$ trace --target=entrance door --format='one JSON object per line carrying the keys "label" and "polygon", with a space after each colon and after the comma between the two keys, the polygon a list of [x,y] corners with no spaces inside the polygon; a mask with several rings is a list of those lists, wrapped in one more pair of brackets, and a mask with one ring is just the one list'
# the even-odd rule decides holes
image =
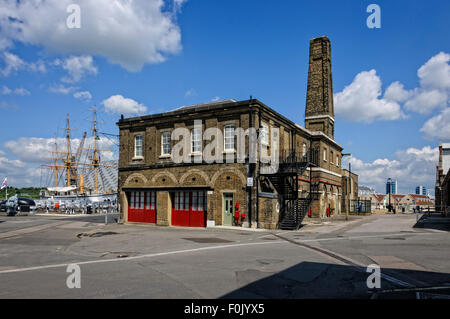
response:
{"label": "entrance door", "polygon": [[129,193],[128,221],[131,222],[152,223],[156,223],[156,192],[146,191],[134,191]]}
{"label": "entrance door", "polygon": [[203,191],[182,191],[173,193],[172,208],[172,226],[197,227],[206,227],[206,193]]}
{"label": "entrance door", "polygon": [[224,194],[224,204],[223,221],[223,225],[226,226],[232,226],[233,222],[233,194]]}

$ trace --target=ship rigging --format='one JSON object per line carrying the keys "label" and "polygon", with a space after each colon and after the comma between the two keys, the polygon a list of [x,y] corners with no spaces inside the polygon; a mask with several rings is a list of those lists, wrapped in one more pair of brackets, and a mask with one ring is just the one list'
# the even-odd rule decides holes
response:
{"label": "ship rigging", "polygon": [[[102,152],[108,152],[112,153],[113,149],[103,149],[99,147],[100,141],[98,125],[103,122],[97,120],[97,109],[95,105],[94,107],[88,110],[93,112],[93,118],[86,120],[92,123],[92,136],[91,145],[85,146],[88,139],[85,131],[82,137],[75,152],[72,151],[72,140],[69,114],[67,114],[66,125],[63,129],[64,131],[64,148],[62,151],[58,145],[58,141],[55,133],[53,149],[50,153],[51,155],[49,164],[42,164],[41,168],[52,171],[54,187],[47,187],[49,194],[69,196],[98,196],[115,194],[117,190],[117,164],[113,161],[102,161],[101,156]],[[112,134],[102,133],[106,138],[111,139],[106,135],[115,136]]]}

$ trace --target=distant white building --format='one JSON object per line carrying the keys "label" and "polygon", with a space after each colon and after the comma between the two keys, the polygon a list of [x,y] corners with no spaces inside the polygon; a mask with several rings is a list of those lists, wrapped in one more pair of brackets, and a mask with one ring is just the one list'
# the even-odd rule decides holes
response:
{"label": "distant white building", "polygon": [[369,195],[372,194],[376,194],[376,190],[373,188],[368,186],[360,185],[358,188],[358,192],[359,196]]}

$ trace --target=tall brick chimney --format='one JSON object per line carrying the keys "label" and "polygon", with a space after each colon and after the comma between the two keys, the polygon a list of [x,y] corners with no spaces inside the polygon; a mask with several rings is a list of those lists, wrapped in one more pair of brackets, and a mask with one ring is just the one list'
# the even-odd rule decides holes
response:
{"label": "tall brick chimney", "polygon": [[330,40],[326,36],[310,39],[310,52],[308,77],[307,98],[305,112],[305,128],[314,131],[321,131],[334,140],[334,115],[333,92],[332,81],[331,58],[331,47]]}

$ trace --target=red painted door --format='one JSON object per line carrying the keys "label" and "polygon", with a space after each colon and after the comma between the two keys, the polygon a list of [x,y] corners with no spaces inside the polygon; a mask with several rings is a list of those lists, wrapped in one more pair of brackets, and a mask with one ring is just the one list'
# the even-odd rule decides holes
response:
{"label": "red painted door", "polygon": [[199,227],[205,227],[206,223],[205,219],[206,219],[205,213],[206,211],[206,193],[202,191],[198,191],[190,192],[185,191],[181,192],[176,192],[173,194],[172,217],[172,226]]}
{"label": "red painted door", "polygon": [[155,224],[156,222],[156,192],[145,192],[145,204],[142,218],[142,222]]}
{"label": "red painted door", "polygon": [[195,191],[191,193],[191,208],[189,216],[190,218],[190,226],[193,227],[205,227],[205,193],[202,191]]}
{"label": "red painted door", "polygon": [[154,192],[134,191],[136,192],[130,192],[129,196],[128,219],[129,222],[154,223],[156,223],[156,193]]}

